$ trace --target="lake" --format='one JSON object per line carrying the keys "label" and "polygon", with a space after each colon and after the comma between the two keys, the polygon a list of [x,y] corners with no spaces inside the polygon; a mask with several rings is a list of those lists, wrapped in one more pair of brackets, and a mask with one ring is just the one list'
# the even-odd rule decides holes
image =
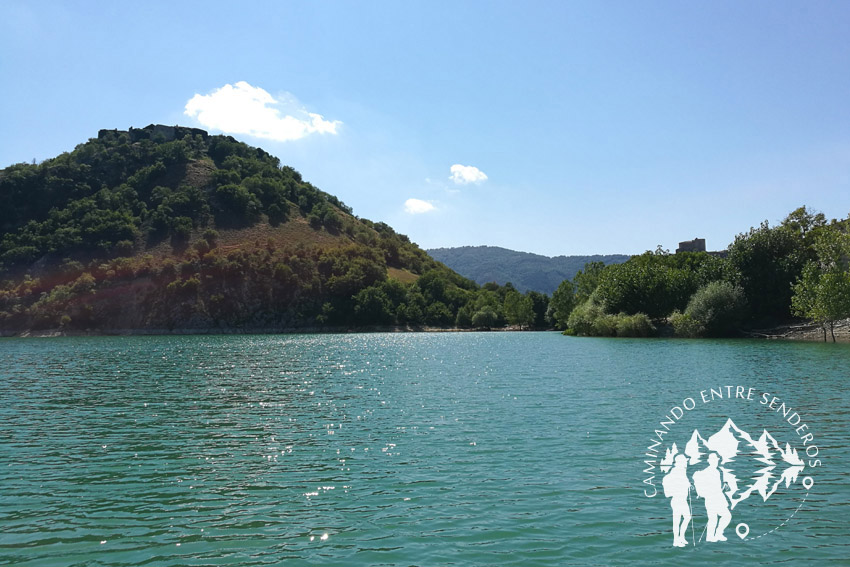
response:
{"label": "lake", "polygon": [[[158,566],[281,565],[641,565],[846,564],[850,555],[850,422],[848,387],[850,345],[742,340],[661,340],[576,338],[530,333],[407,333],[387,334],[93,337],[0,340],[0,565]],[[756,491],[733,509],[726,542],[706,542],[706,507],[694,492],[687,493],[694,520],[686,527],[687,547],[674,548],[671,501],[662,495],[660,461],[674,440],[681,452],[695,430],[711,446],[711,435],[736,435],[742,449],[733,464],[742,489],[759,477],[773,491],[767,500]],[[756,439],[765,430],[779,443],[771,472],[746,452],[739,428]],[[780,483],[786,442],[806,464],[799,476]],[[654,470],[646,464],[661,421],[668,422]],[[736,430],[722,429],[731,418]]]}

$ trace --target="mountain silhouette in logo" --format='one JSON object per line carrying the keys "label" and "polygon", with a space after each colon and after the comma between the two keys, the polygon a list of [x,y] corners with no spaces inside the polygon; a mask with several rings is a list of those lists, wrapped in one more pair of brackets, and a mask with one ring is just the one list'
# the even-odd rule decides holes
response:
{"label": "mountain silhouette in logo", "polygon": [[705,455],[707,455],[711,450],[708,446],[706,440],[700,435],[699,431],[695,429],[690,439],[685,446],[685,454],[689,459],[689,464],[693,465],[702,461]]}
{"label": "mountain silhouette in logo", "polygon": [[776,454],[781,452],[777,441],[767,430],[763,430],[762,434],[754,443],[755,448],[760,455],[764,464],[769,466],[774,464]]}
{"label": "mountain silhouette in logo", "polygon": [[[710,449],[718,453],[721,458],[721,462],[725,464],[732,461],[740,454],[744,452],[754,452],[760,455],[756,443],[748,433],[738,428],[732,420],[728,419],[718,432],[709,437],[706,444]],[[768,454],[765,458],[769,458]]]}
{"label": "mountain silhouette in logo", "polygon": [[[795,482],[805,465],[796,450],[786,443],[784,449],[765,428],[756,440],[747,432],[737,426],[732,419],[728,419],[717,432],[705,438],[695,428],[682,453],[688,458],[688,468],[697,471],[707,460],[709,454],[714,453],[719,456],[719,468],[723,472],[724,484],[724,492],[732,508],[755,492],[762,496],[764,501],[774,494],[780,484],[785,484],[786,488]],[[675,443],[666,449],[664,458],[659,462],[662,473],[669,471],[679,450]],[[787,467],[780,474],[777,469],[783,464]]]}

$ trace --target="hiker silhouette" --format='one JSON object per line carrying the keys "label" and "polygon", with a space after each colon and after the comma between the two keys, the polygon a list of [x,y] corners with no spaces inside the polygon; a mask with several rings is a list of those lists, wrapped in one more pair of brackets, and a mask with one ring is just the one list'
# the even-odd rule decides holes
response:
{"label": "hiker silhouette", "polygon": [[703,498],[707,517],[706,532],[706,542],[726,541],[727,538],[723,536],[723,532],[731,520],[730,506],[724,491],[727,484],[724,479],[724,473],[719,466],[719,458],[717,453],[713,452],[708,455],[708,464],[706,468],[693,473],[693,479],[694,487],[698,496]]}
{"label": "hiker silhouette", "polygon": [[680,454],[675,457],[673,466],[663,479],[662,484],[665,496],[671,499],[671,506],[673,514],[673,521],[674,547],[685,547],[688,543],[685,537],[688,524],[690,523],[692,516],[688,499],[691,484],[687,475],[688,458],[684,455]]}

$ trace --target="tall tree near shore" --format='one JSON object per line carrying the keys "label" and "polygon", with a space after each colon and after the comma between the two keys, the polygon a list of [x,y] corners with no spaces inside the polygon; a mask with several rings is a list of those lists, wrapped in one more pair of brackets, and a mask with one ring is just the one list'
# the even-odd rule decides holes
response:
{"label": "tall tree near shore", "polygon": [[566,329],[570,314],[576,305],[575,285],[570,280],[564,280],[559,286],[553,294],[549,304],[549,314],[555,327],[561,329]]}
{"label": "tall tree near shore", "polygon": [[751,228],[748,233],[739,234],[730,248],[729,260],[745,293],[754,318],[759,321],[782,321],[788,318],[791,295],[791,286],[799,274],[806,260],[801,254],[802,240],[797,232],[782,226],[771,227],[766,220],[757,228]]}
{"label": "tall tree near shore", "polygon": [[850,317],[850,236],[835,227],[830,227],[819,232],[813,246],[817,254],[817,260],[808,262],[803,269],[801,277],[793,287],[793,294],[791,304],[793,314],[811,319],[822,327],[826,342],[828,329],[834,343],[835,341],[834,326],[836,321]]}
{"label": "tall tree near shore", "polygon": [[606,266],[603,262],[590,262],[585,264],[583,269],[577,272],[573,280],[575,287],[576,303],[582,303],[587,300],[598,285],[600,276]]}
{"label": "tall tree near shore", "polygon": [[[666,317],[676,309],[683,309],[697,287],[696,272],[693,267],[683,269],[678,265],[687,256],[683,254],[672,255],[660,249],[655,252],[649,252],[633,257],[625,263],[609,266],[602,272],[594,295],[607,313],[614,314],[622,312],[629,315],[643,313],[656,320]],[[709,256],[704,253],[698,255],[706,260]]]}
{"label": "tall tree near shore", "polygon": [[549,302],[549,297],[545,294],[535,291],[529,291],[526,295],[530,301],[533,314],[533,326],[537,328],[543,328],[547,325],[546,318],[546,314],[548,310]]}
{"label": "tall tree near shore", "polygon": [[506,293],[503,305],[505,316],[509,324],[518,325],[521,329],[532,325],[534,321],[534,313],[531,297],[521,295],[518,291],[511,289]]}

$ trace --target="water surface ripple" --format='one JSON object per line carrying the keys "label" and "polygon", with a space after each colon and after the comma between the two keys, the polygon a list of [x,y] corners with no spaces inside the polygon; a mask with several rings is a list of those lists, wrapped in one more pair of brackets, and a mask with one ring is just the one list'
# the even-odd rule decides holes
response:
{"label": "water surface ripple", "polygon": [[[406,565],[664,565],[684,560],[697,565],[847,564],[850,548],[848,471],[850,467],[847,379],[850,357],[848,345],[761,342],[574,339],[551,333],[400,334],[6,339],[0,343],[0,565],[33,566]],[[816,483],[797,515],[775,533],[756,540],[673,549],[667,500],[643,497],[643,453],[660,418],[686,396],[726,384],[749,385],[791,401],[810,426],[822,450],[823,466],[811,471]],[[798,485],[762,504],[767,523],[803,502]],[[792,428],[777,418],[768,429],[793,444]],[[699,422],[706,428],[729,413],[719,404]],[[764,421],[763,406],[738,419],[747,427]]]}

